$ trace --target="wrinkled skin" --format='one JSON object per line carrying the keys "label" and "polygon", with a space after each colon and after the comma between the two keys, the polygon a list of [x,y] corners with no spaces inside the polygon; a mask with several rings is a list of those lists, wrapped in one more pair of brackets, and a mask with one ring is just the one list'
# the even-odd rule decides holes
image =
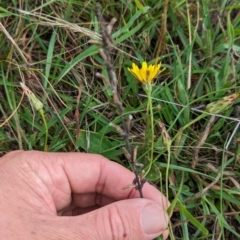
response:
{"label": "wrinkled skin", "polygon": [[119,240],[150,240],[161,234],[166,238],[168,234],[167,227],[168,218],[166,212],[169,203],[163,195],[154,187],[146,183],[143,188],[144,199],[139,199],[139,194],[134,188],[123,190],[123,187],[131,183],[134,177],[133,173],[116,163],[110,161],[99,155],[80,153],[46,153],[35,151],[12,151],[0,159],[0,233],[1,239],[41,240],[48,239],[68,240],[87,239],[106,240],[110,239]]}

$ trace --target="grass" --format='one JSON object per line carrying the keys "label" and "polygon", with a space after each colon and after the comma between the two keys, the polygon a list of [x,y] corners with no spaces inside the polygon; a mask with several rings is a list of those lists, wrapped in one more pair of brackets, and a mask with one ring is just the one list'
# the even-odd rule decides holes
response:
{"label": "grass", "polygon": [[[118,80],[118,90],[125,108],[124,117],[133,116],[132,127],[130,137],[132,146],[138,146],[137,161],[145,164],[146,170],[149,165],[149,151],[146,136],[149,136],[146,119],[147,97],[142,87],[127,69],[133,61],[138,64],[145,60],[152,63],[159,60],[166,69],[156,80],[152,90],[152,96],[154,127],[154,149],[151,169],[146,177],[157,185],[162,192],[168,192],[173,212],[170,228],[170,239],[239,239],[240,209],[239,193],[240,187],[240,167],[239,120],[240,112],[238,96],[240,85],[240,66],[239,62],[240,50],[240,5],[238,0],[161,1],[145,0],[132,1],[122,0],[120,1],[103,1],[102,5],[104,18],[109,22],[114,16],[118,21],[114,24],[112,37],[114,44],[112,54]],[[92,0],[86,1],[37,1],[10,1],[2,0],[0,8],[1,26],[0,37],[0,155],[15,149],[30,149],[67,152],[80,151],[99,153],[128,167],[130,167],[124,156],[123,148],[125,144],[116,129],[110,126],[110,122],[120,127],[121,120],[112,99],[112,95],[107,82],[96,77],[96,73],[100,72],[108,78],[104,63],[99,53],[101,45],[98,25],[95,12],[96,2]],[[19,82],[24,83],[43,104],[45,124],[41,114],[37,111],[23,92]],[[170,146],[164,144],[163,131],[164,127],[170,138]]]}

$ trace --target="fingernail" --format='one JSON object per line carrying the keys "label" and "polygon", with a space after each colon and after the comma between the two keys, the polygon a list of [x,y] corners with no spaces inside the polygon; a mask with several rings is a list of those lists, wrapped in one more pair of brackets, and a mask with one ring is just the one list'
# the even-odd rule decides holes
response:
{"label": "fingernail", "polygon": [[156,204],[149,204],[145,206],[142,211],[142,219],[143,229],[146,234],[155,234],[160,233],[167,228],[167,222],[168,220],[167,213],[166,213]]}

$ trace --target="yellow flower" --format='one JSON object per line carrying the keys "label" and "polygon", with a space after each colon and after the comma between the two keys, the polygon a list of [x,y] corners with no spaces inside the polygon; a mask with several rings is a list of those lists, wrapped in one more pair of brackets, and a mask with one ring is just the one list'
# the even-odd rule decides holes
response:
{"label": "yellow flower", "polygon": [[128,68],[129,71],[141,82],[145,84],[150,83],[152,82],[154,78],[156,78],[159,74],[165,70],[165,68],[161,69],[161,63],[152,65],[151,63],[148,67],[147,62],[143,61],[145,62],[142,62],[142,67],[140,68],[134,63],[132,63],[132,68]]}

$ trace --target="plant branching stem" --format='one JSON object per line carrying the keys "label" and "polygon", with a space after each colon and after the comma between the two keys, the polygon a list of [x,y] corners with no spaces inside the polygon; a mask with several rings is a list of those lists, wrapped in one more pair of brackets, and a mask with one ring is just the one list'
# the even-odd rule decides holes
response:
{"label": "plant branching stem", "polygon": [[115,105],[119,112],[120,118],[121,116],[122,126],[122,132],[123,130],[122,136],[125,141],[126,146],[127,150],[130,155],[131,156],[129,160],[132,168],[133,173],[134,171],[135,178],[133,181],[136,187],[135,187],[138,192],[139,190],[139,194],[141,198],[143,198],[142,187],[143,187],[143,183],[138,175],[138,171],[136,167],[135,162],[133,151],[130,142],[129,138],[129,134],[130,130],[124,118],[124,110],[121,99],[119,96],[117,89],[117,80],[116,75],[112,61],[110,52],[112,48],[112,41],[109,29],[113,27],[109,24],[114,24],[114,19],[109,23],[108,27],[107,27],[101,12],[101,5],[97,3],[96,12],[100,28],[101,39],[103,44],[102,49],[104,50],[100,51],[100,52],[106,66],[106,69],[108,74],[110,85],[113,95],[113,100]]}

